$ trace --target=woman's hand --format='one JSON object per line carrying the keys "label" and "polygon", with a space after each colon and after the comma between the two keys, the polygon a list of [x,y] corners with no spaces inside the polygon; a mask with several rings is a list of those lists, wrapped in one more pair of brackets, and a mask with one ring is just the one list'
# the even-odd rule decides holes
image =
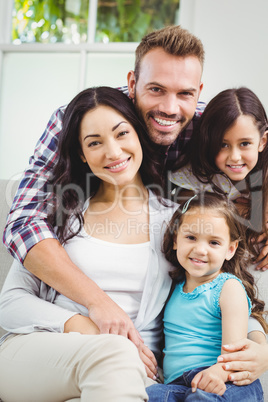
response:
{"label": "woman's hand", "polygon": [[[100,335],[100,330],[90,318],[79,314],[76,314],[66,321],[64,327],[64,333],[74,332],[78,332],[82,334],[96,335]],[[145,366],[146,372],[148,377],[156,381],[157,375],[157,362],[155,357],[152,351],[146,346],[145,346],[143,342],[140,342],[138,349],[140,357]]]}
{"label": "woman's hand", "polygon": [[157,362],[153,353],[147,346],[142,343],[141,343],[138,349],[140,357],[143,362],[145,366],[147,376],[152,379],[155,380],[156,380],[157,376]]}
{"label": "woman's hand", "polygon": [[237,385],[246,385],[251,383],[261,376],[268,368],[268,345],[265,343],[258,344],[246,338],[229,345],[224,345],[223,347],[228,353],[220,355],[218,358],[218,362],[224,363],[223,366],[224,369],[234,371],[233,373],[229,374],[229,381],[231,381]]}

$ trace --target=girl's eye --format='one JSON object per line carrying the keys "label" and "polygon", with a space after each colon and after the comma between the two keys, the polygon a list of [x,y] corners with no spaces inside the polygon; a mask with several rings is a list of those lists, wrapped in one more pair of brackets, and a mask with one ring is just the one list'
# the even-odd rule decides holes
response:
{"label": "girl's eye", "polygon": [[220,245],[221,244],[217,241],[211,241],[211,245],[216,246]]}
{"label": "girl's eye", "polygon": [[250,145],[250,142],[246,141],[242,142],[241,145],[242,147],[246,147]]}
{"label": "girl's eye", "polygon": [[224,143],[223,142],[221,147],[223,148],[227,148],[228,146],[228,144]]}
{"label": "girl's eye", "polygon": [[186,236],[187,239],[194,241],[195,239],[195,237],[191,235]]}

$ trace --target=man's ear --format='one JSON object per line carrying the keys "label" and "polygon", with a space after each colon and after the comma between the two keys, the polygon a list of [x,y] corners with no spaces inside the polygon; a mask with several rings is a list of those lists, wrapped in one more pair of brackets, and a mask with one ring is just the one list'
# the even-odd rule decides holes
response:
{"label": "man's ear", "polygon": [[128,85],[129,97],[132,99],[134,99],[135,91],[135,87],[136,83],[134,71],[132,70],[128,72],[127,79]]}
{"label": "man's ear", "polygon": [[199,94],[198,98],[199,98],[203,88],[203,82],[201,82],[200,85],[199,90]]}
{"label": "man's ear", "polygon": [[264,149],[267,143],[267,140],[268,130],[266,130],[263,135],[261,139],[260,138],[260,143],[258,149],[259,152],[262,152]]}

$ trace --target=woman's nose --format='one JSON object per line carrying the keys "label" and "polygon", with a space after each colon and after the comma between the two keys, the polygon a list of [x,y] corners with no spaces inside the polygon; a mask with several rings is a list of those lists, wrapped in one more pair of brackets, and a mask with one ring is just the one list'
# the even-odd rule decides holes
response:
{"label": "woman's nose", "polygon": [[121,156],[122,151],[120,146],[116,141],[112,141],[107,144],[106,146],[106,150],[105,155],[107,159],[116,160]]}

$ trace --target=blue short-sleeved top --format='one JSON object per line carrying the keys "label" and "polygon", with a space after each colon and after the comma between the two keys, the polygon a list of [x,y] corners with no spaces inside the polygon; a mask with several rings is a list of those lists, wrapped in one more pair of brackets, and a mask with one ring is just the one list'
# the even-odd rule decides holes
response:
{"label": "blue short-sleeved top", "polygon": [[[222,332],[221,313],[219,301],[222,288],[225,282],[229,279],[237,279],[243,287],[241,280],[229,273],[221,273],[211,282],[199,286],[190,293],[184,293],[183,288],[185,282],[177,284],[166,306],[164,314],[164,332],[165,336],[164,363],[164,375],[165,383],[169,383],[177,378],[185,372],[194,368],[205,366],[210,366],[216,363],[217,359],[221,352],[222,340]],[[250,316],[251,310],[251,303],[247,295]]]}

